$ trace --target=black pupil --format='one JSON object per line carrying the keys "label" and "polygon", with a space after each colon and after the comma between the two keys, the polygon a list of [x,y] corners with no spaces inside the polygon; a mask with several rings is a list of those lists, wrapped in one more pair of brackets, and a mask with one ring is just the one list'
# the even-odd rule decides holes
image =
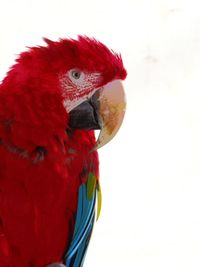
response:
{"label": "black pupil", "polygon": [[80,72],[74,72],[73,74],[74,78],[78,79],[80,76]]}

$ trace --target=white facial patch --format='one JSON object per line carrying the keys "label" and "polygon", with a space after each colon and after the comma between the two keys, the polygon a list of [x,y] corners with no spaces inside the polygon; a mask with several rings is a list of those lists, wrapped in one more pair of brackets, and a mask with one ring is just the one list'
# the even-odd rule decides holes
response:
{"label": "white facial patch", "polygon": [[72,69],[65,74],[60,77],[60,81],[63,97],[64,97],[63,104],[68,113],[73,109],[91,97],[96,91],[100,89],[98,86],[101,82],[102,77],[100,73],[94,72],[95,73],[85,72],[81,71],[77,69]]}

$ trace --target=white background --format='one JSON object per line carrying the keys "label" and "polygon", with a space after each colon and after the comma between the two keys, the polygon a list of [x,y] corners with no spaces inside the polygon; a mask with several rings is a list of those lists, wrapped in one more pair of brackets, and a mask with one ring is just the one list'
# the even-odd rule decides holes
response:
{"label": "white background", "polygon": [[200,267],[200,137],[200,109],[199,105],[200,97],[200,9],[198,0],[125,0],[121,1],[113,0],[88,0],[84,1],[76,0],[33,0],[0,0],[0,78],[4,77],[9,66],[13,64],[16,54],[24,50],[26,46],[42,44],[41,36],[45,36],[56,40],[60,37],[74,37],[78,34],[84,34],[95,37],[114,49],[121,52],[129,74],[125,83],[128,104],[127,113],[124,123],[117,137],[109,144],[100,150],[101,166],[101,176],[103,195],[103,205],[101,217],[95,228],[94,233],[85,264],[86,267]]}

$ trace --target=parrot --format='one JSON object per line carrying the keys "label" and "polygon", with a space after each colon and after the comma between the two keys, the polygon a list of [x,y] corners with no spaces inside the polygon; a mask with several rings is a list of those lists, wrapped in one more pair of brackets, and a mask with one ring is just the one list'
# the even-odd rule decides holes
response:
{"label": "parrot", "polygon": [[124,66],[121,54],[115,52],[93,37],[79,35],[77,38],[60,38],[57,42],[43,37],[45,44],[38,46],[29,47],[23,52],[19,54],[13,65],[0,83],[0,267],[79,267],[83,265],[95,222],[100,213],[102,197],[99,176],[99,159],[97,150],[109,142],[119,130],[124,117],[126,106],[125,92],[122,81],[126,78],[127,72]]}

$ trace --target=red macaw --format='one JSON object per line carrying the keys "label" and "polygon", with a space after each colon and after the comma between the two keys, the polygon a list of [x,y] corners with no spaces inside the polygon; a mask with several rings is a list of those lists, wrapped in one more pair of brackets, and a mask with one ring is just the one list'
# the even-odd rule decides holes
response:
{"label": "red macaw", "polygon": [[[115,134],[120,126],[124,113],[125,104],[123,88],[119,80],[125,79],[126,72],[120,55],[114,52],[98,41],[87,37],[79,36],[78,40],[65,39],[55,42],[44,38],[46,45],[32,48],[20,55],[0,85],[0,248],[0,267],[11,267],[82,266],[85,254],[90,238],[95,216],[95,203],[97,197],[101,201],[97,149],[109,141]],[[96,142],[94,133],[94,129],[102,129]]]}

